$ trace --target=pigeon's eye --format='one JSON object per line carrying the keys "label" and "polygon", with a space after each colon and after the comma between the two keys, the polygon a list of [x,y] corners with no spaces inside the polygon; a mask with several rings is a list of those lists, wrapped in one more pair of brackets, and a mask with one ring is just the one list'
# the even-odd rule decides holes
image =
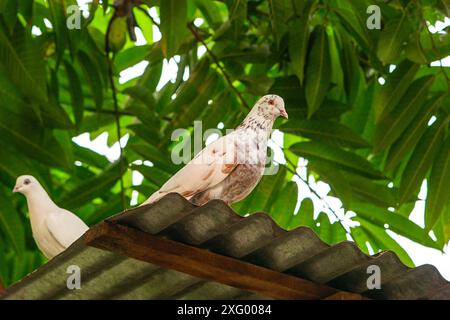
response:
{"label": "pigeon's eye", "polygon": [[31,180],[29,179],[25,179],[24,182],[25,185],[29,185],[31,182]]}
{"label": "pigeon's eye", "polygon": [[268,102],[269,105],[274,105],[274,100],[272,99],[271,98]]}

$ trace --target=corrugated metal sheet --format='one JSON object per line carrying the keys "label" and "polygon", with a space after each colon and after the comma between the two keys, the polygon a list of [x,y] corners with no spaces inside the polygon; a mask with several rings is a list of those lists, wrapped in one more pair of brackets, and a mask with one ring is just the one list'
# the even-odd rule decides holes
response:
{"label": "corrugated metal sheet", "polygon": [[[362,294],[373,299],[450,299],[450,285],[432,265],[426,265],[412,269],[402,264],[396,255],[391,252],[384,252],[371,257],[361,252],[353,242],[346,241],[332,246],[323,243],[312,230],[304,226],[288,232],[279,228],[267,214],[256,213],[245,218],[241,217],[221,201],[212,201],[201,207],[196,207],[177,194],[170,194],[154,204],[133,209],[108,220],[186,244],[202,248],[264,267],[343,290]],[[206,281],[181,272],[162,268],[157,266],[84,245],[81,238],[65,252],[7,291],[7,299],[216,299],[265,298],[259,295],[216,282]],[[83,269],[82,278],[83,290],[66,290],[66,267],[74,264]],[[369,265],[378,265],[381,270],[381,290],[368,290],[366,284],[368,275],[366,270]]]}

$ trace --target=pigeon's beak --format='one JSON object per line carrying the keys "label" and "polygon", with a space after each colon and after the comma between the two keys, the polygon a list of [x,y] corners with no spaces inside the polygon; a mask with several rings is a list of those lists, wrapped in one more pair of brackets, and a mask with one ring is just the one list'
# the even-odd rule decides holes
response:
{"label": "pigeon's beak", "polygon": [[17,193],[19,190],[19,186],[15,186],[12,191],[13,193]]}
{"label": "pigeon's beak", "polygon": [[280,109],[280,115],[286,119],[288,119],[288,115],[286,111],[287,110],[282,109],[281,111]]}

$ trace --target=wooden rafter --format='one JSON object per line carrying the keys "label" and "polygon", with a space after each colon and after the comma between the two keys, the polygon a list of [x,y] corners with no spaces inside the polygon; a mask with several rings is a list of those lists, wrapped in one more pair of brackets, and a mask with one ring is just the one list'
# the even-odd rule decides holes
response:
{"label": "wooden rafter", "polygon": [[339,298],[362,299],[360,295],[343,292],[321,284],[317,284],[313,282],[258,266],[233,258],[217,254],[210,251],[159,237],[131,228],[111,222],[104,221],[88,231],[84,238],[87,245],[115,252],[136,259],[212,281],[214,281],[277,299],[314,299]]}

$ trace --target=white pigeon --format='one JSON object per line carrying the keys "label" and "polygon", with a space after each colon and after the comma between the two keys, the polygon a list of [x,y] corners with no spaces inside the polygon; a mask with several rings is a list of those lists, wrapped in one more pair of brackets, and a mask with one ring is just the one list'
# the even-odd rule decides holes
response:
{"label": "white pigeon", "polygon": [[57,206],[51,199],[39,182],[32,176],[28,175],[18,176],[13,192],[17,192],[21,193],[26,197],[27,201],[33,236],[39,248],[47,258],[51,259],[63,251],[88,230],[88,226],[77,216],[71,212]]}
{"label": "white pigeon", "polygon": [[283,99],[276,95],[267,95],[259,99],[242,123],[233,131],[210,144],[200,152],[196,156],[165,183],[160,190],[151,195],[142,205],[154,202],[166,194],[174,192],[178,193],[196,205],[202,205],[212,199],[221,199],[229,205],[246,197],[258,183],[262,176],[265,166],[267,155],[267,144],[275,119],[280,116],[288,118]]}

